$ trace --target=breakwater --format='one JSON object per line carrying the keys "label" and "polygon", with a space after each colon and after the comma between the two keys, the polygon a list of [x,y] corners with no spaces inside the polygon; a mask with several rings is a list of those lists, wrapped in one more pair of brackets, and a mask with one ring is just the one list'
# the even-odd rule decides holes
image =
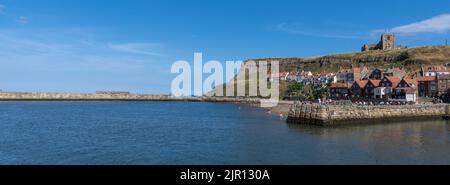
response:
{"label": "breakwater", "polygon": [[24,92],[0,92],[0,101],[186,101],[209,102],[234,102],[254,104],[261,102],[256,98],[245,98],[223,97],[206,97],[208,96],[198,97],[184,96],[182,97],[165,95],[145,94],[116,93],[46,93]]}
{"label": "breakwater", "polygon": [[335,125],[349,123],[364,123],[383,122],[407,120],[428,119],[439,119],[448,118],[450,115],[450,104],[428,104],[406,105],[389,105],[369,106],[353,105],[355,104],[345,105],[333,105],[313,104],[297,102],[291,106],[288,116],[288,122],[293,123],[320,125]]}

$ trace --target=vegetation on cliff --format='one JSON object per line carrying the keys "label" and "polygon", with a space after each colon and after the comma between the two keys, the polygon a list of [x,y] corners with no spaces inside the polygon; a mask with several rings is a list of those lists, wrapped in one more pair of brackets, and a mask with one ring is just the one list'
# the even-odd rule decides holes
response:
{"label": "vegetation on cliff", "polygon": [[301,70],[310,71],[314,73],[329,73],[336,72],[341,68],[360,67],[365,66],[369,68],[385,68],[398,67],[403,68],[408,72],[413,72],[419,70],[422,65],[433,65],[450,63],[450,46],[428,46],[424,47],[419,47],[391,50],[382,50],[350,53],[326,55],[317,57],[295,58],[274,58],[252,59],[250,60],[259,61],[280,61],[280,71],[284,72]]}

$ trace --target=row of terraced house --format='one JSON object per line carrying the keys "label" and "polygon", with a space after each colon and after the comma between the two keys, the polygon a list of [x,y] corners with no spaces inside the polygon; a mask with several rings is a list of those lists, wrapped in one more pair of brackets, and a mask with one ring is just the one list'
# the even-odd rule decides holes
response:
{"label": "row of terraced house", "polygon": [[348,79],[334,83],[330,86],[330,92],[331,98],[337,99],[360,98],[381,98],[411,102],[416,102],[418,96],[423,97],[438,97],[448,93],[450,86],[450,71],[447,66],[433,66],[423,67],[420,71],[413,75],[407,75],[403,70],[397,69],[388,69],[386,70],[376,69],[368,73],[363,74],[354,72],[359,72],[363,71],[359,69],[353,70],[347,70],[353,73],[354,79]]}
{"label": "row of terraced house", "polygon": [[274,74],[272,74],[269,78],[270,82],[274,80],[274,78],[278,78],[280,80],[292,82],[301,83],[299,84],[309,85],[316,88],[324,87],[328,84],[334,82],[335,75],[334,73],[322,74],[314,74],[310,71],[302,71],[300,72],[285,72]]}

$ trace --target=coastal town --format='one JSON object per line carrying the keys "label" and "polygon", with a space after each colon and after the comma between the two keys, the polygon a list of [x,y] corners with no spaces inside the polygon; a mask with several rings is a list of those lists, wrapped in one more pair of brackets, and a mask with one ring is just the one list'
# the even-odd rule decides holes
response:
{"label": "coastal town", "polygon": [[309,71],[280,73],[280,80],[297,83],[303,86],[311,86],[314,88],[328,88],[329,92],[328,98],[333,99],[348,99],[355,98],[378,99],[390,99],[394,101],[416,102],[418,97],[429,98],[436,98],[443,99],[448,95],[450,88],[450,70],[448,66],[444,65],[438,66],[425,66],[416,74],[410,75],[400,68],[380,69],[376,69],[370,70],[365,67],[361,68],[357,67],[349,69],[341,69],[338,73],[318,74],[313,74]]}
{"label": "coastal town", "polygon": [[[306,94],[304,90],[307,87],[312,94],[308,98],[308,94],[304,99],[314,99],[322,102],[326,101],[341,100],[351,100],[352,102],[373,104],[406,103],[410,104],[428,102],[440,102],[447,101],[450,90],[450,59],[447,64],[433,65],[421,65],[419,70],[407,72],[403,67],[379,68],[370,68],[363,66],[353,66],[349,68],[340,68],[336,73],[312,73],[311,71],[297,70],[282,72],[271,77],[276,78],[289,84],[287,93],[285,99],[297,100]],[[374,50],[400,50],[407,47],[401,46],[395,46],[395,38],[394,34],[382,34],[379,44],[365,44],[362,48],[361,52],[366,52]]]}

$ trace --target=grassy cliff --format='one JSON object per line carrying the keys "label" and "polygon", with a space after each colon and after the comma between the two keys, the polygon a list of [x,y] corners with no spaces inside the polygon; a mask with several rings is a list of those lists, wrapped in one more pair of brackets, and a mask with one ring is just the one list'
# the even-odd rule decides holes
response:
{"label": "grassy cliff", "polygon": [[429,46],[425,47],[418,47],[394,50],[376,51],[361,52],[338,54],[320,56],[316,57],[296,58],[276,58],[250,59],[256,61],[273,61],[275,60],[280,62],[280,72],[293,71],[299,69],[307,71],[311,71],[314,73],[322,73],[337,72],[340,68],[360,67],[365,66],[369,68],[383,68],[398,67],[403,68],[408,72],[412,72],[420,69],[421,65],[433,65],[450,63],[450,46]]}

